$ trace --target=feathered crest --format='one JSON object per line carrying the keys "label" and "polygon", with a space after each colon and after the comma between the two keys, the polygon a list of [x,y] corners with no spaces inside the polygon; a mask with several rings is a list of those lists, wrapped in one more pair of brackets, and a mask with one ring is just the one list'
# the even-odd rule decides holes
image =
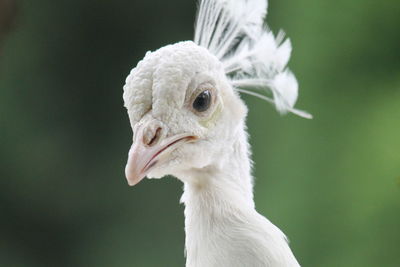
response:
{"label": "feathered crest", "polygon": [[[232,85],[240,92],[255,96],[274,104],[280,114],[291,112],[305,118],[313,118],[309,113],[294,108],[298,93],[298,86],[296,78],[286,67],[291,51],[291,45],[288,39],[284,40],[284,33],[280,32],[276,37],[264,24],[267,7],[267,0],[200,0],[196,23],[194,40],[196,44],[206,48],[221,60],[224,66],[226,74],[230,77]],[[264,95],[266,92],[269,96]]]}

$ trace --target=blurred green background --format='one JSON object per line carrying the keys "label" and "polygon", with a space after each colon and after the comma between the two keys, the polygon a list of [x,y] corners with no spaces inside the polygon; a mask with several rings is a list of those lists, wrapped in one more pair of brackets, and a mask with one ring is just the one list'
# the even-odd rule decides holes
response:
{"label": "blurred green background", "polygon": [[[178,203],[183,186],[177,179],[146,180],[134,188],[128,187],[124,175],[124,168],[131,141],[131,131],[122,100],[122,88],[126,75],[147,52],[176,41],[192,39],[196,0],[158,0],[138,1],[20,0],[12,29],[2,40],[0,64],[0,266],[184,266],[184,228],[183,206]],[[308,121],[292,115],[280,117],[271,105],[252,97],[242,96],[250,108],[248,123],[254,155],[256,180],[255,199],[258,211],[265,215],[288,235],[295,254],[302,266],[385,266],[400,266],[400,4],[399,0],[373,0],[305,1],[270,0],[267,22],[275,32],[282,28],[292,40],[294,49],[290,66],[298,78],[301,90],[298,107],[310,111],[315,118]]]}

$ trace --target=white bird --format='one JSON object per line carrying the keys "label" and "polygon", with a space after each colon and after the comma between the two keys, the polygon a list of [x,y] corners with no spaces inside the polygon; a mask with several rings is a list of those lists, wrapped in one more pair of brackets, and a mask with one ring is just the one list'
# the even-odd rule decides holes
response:
{"label": "white bird", "polygon": [[181,199],[185,206],[186,267],[206,267],[299,266],[283,233],[267,219],[256,211],[253,196],[253,179],[251,173],[252,165],[245,121],[248,109],[237,92],[243,92],[260,97],[274,104],[280,113],[291,112],[304,117],[311,117],[308,113],[294,109],[298,87],[294,76],[286,67],[292,48],[288,40],[283,42],[283,33],[276,37],[263,25],[267,4],[266,0],[201,0],[197,17],[194,41],[181,42],[163,47],[154,52],[148,52],[127,77],[123,96],[134,134],[125,173],[130,185],[135,185],[145,177],[157,179],[172,174],[184,183],[184,192]]}

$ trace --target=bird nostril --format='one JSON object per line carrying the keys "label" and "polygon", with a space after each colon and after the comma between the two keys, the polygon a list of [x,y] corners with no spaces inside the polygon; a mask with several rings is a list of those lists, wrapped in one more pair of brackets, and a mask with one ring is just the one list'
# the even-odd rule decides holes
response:
{"label": "bird nostril", "polygon": [[162,128],[158,127],[155,132],[153,136],[148,142],[145,139],[144,142],[147,146],[151,146],[155,144],[158,140],[160,136]]}

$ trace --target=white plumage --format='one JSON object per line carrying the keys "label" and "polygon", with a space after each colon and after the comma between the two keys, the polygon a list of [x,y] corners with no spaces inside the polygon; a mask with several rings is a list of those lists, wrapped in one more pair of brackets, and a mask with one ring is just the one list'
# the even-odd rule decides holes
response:
{"label": "white plumage", "polygon": [[237,92],[248,93],[262,98],[274,104],[280,113],[290,112],[309,118],[310,114],[293,108],[297,98],[297,82],[294,76],[286,67],[291,49],[289,41],[283,41],[283,33],[276,38],[263,24],[267,3],[263,0],[204,0],[200,2],[194,41],[188,41],[166,46],[154,52],[148,52],[145,57],[131,72],[124,87],[124,98],[134,135],[126,169],[126,175],[130,185],[134,185],[146,176],[150,178],[160,178],[169,174],[174,175],[184,183],[184,193],[181,200],[185,205],[186,263],[187,267],[299,266],[288,245],[285,235],[267,219],[256,212],[253,201],[250,151],[248,143],[245,122],[247,109]]}

